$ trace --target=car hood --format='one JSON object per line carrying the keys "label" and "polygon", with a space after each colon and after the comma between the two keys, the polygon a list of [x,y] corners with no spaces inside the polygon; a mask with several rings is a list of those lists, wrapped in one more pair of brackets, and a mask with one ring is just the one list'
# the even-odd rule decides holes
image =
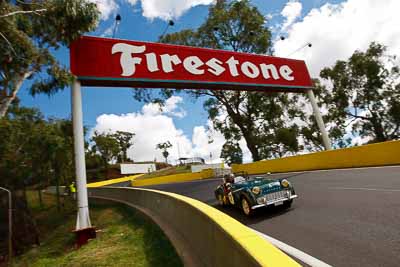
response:
{"label": "car hood", "polygon": [[260,188],[263,194],[264,194],[277,191],[282,190],[282,188],[279,180],[263,179],[252,179],[254,180],[249,180],[242,184],[245,186],[249,188],[250,189],[256,186]]}

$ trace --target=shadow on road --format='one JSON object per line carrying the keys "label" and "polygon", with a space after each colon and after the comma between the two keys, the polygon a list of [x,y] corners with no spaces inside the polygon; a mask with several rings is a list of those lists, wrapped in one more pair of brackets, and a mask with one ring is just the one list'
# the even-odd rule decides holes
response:
{"label": "shadow on road", "polygon": [[249,226],[275,217],[280,216],[288,212],[290,212],[292,208],[287,209],[282,206],[274,207],[275,206],[256,209],[252,215],[248,217],[248,216],[244,215],[242,211],[238,208],[232,206],[222,207],[216,203],[206,203],[208,204],[241,222],[242,223]]}

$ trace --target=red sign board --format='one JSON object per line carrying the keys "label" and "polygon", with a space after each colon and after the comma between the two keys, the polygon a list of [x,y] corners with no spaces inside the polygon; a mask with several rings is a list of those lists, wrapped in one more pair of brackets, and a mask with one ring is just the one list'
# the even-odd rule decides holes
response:
{"label": "red sign board", "polygon": [[160,88],[166,87],[175,88],[227,89],[236,90],[266,90],[289,91],[301,91],[312,87],[311,79],[304,61],[252,54],[202,48],[155,43],[91,37],[85,36],[72,43],[70,49],[71,71],[81,81],[82,85],[93,86],[118,86]]}

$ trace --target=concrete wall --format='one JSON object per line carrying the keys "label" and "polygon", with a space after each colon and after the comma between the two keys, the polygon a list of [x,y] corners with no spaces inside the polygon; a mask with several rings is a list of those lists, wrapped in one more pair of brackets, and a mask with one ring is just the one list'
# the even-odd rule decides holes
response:
{"label": "concrete wall", "polygon": [[395,165],[400,165],[400,141],[389,141],[380,143],[361,146],[320,152],[296,156],[244,164],[233,164],[232,169],[233,172],[239,172],[243,171],[249,174],[258,174],[270,172],[274,173],[283,172],[304,171],[343,168],[366,167],[376,166]]}
{"label": "concrete wall", "polygon": [[136,164],[130,163],[132,164],[120,164],[121,174],[140,174],[156,171],[156,166],[154,163],[148,164]]}
{"label": "concrete wall", "polygon": [[224,164],[222,163],[219,163],[215,164],[210,164],[196,165],[192,165],[191,168],[192,173],[199,172],[206,169],[213,169],[224,168]]}
{"label": "concrete wall", "polygon": [[123,203],[139,209],[151,217],[164,231],[174,245],[178,253],[186,266],[212,266],[249,267],[253,266],[282,267],[301,266],[247,227],[229,216],[199,201],[176,194],[153,190],[134,188],[109,188],[89,188],[89,197],[103,198]]}

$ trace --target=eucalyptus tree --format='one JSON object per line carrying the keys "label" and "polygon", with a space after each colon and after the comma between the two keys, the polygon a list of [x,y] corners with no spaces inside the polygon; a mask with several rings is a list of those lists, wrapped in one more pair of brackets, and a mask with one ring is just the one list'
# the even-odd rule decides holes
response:
{"label": "eucalyptus tree", "polygon": [[226,142],[223,146],[221,152],[220,157],[224,159],[226,163],[230,166],[233,164],[242,164],[243,162],[243,154],[242,150],[237,142]]}
{"label": "eucalyptus tree", "polygon": [[128,132],[124,131],[116,131],[114,135],[114,137],[117,141],[119,146],[120,151],[120,155],[118,157],[118,162],[122,163],[128,161],[127,150],[133,146],[133,139],[135,135],[135,133]]}
{"label": "eucalyptus tree", "polygon": [[169,154],[168,149],[172,147],[172,145],[169,141],[165,141],[167,142],[159,143],[156,145],[156,149],[158,149],[162,151],[162,154],[165,159],[166,163],[168,163],[168,158]]}
{"label": "eucalyptus tree", "polygon": [[51,95],[71,84],[72,78],[68,69],[57,61],[51,52],[63,46],[68,47],[70,43],[84,33],[92,30],[96,27],[99,15],[96,5],[83,0],[53,0],[51,1],[0,1],[0,118],[4,117],[10,105],[15,99],[22,86],[29,80],[30,94],[34,95],[40,93]]}
{"label": "eucalyptus tree", "polygon": [[[395,57],[386,53],[387,48],[379,43],[372,42],[366,51],[356,51],[346,60],[339,60],[331,67],[324,68],[320,73],[321,80],[316,83],[316,92],[327,111],[325,118],[332,126],[329,133],[338,147],[350,146],[354,137],[366,138],[369,142],[381,142],[400,138],[400,69]],[[311,128],[302,129],[311,142],[318,143]]]}
{"label": "eucalyptus tree", "polygon": [[95,151],[100,154],[101,157],[108,176],[108,171],[109,163],[114,160],[116,160],[121,152],[119,144],[113,133],[109,133],[105,132],[101,133],[95,131],[93,137],[92,135],[91,140],[94,144],[92,148]]}
{"label": "eucalyptus tree", "polygon": [[[215,90],[187,90],[188,94],[195,98],[205,99],[204,105],[209,117],[212,121],[215,129],[221,132],[227,141],[227,147],[231,142],[235,143],[244,138],[254,161],[266,158],[279,156],[297,151],[298,147],[296,135],[298,130],[288,120],[296,116],[300,111],[295,108],[294,103],[296,99],[280,93],[272,93],[237,91]],[[250,4],[248,0],[238,1],[228,1],[220,0],[210,7],[209,14],[205,22],[196,30],[188,29],[175,33],[165,35],[161,38],[160,42],[229,50],[237,52],[264,54],[272,54],[271,43],[271,33],[265,25],[265,19],[258,9]],[[140,100],[161,102],[180,90],[163,89],[158,97],[148,90],[134,89],[135,98]],[[292,134],[275,135],[277,131],[284,131],[285,129]]]}
{"label": "eucalyptus tree", "polygon": [[[40,112],[36,109],[20,107],[14,102],[5,116],[0,120],[0,185],[11,189],[13,193],[13,198],[14,208],[19,211],[14,214],[14,228],[18,230],[14,238],[15,248],[19,250],[26,246],[29,246],[39,240],[39,234],[36,223],[31,213],[26,196],[25,190],[28,186],[31,189],[36,189],[41,199],[41,191],[44,187],[49,185],[63,183],[72,178],[73,169],[72,156],[73,158],[72,131],[71,122],[67,120],[60,120],[54,119],[46,120]],[[58,208],[60,208],[60,201],[58,201]]]}

